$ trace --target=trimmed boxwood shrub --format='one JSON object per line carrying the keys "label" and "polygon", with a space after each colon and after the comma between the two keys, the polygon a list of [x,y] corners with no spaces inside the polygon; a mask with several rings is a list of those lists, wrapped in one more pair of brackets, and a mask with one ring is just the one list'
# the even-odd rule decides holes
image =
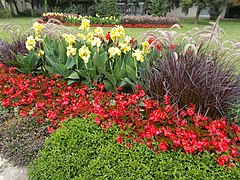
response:
{"label": "trimmed boxwood shrub", "polygon": [[103,131],[101,127],[97,125],[92,121],[85,119],[75,119],[71,121],[65,121],[60,129],[55,131],[50,138],[46,141],[44,149],[41,152],[39,158],[29,165],[29,179],[39,179],[43,180],[60,179],[76,179],[85,180],[96,179],[100,180],[111,179],[135,179],[149,179],[208,179],[240,179],[240,171],[238,167],[226,170],[226,167],[219,167],[214,159],[214,154],[205,153],[192,156],[189,154],[184,155],[180,152],[168,152],[156,154],[143,145],[133,145],[130,149],[126,149],[123,145],[115,142],[118,131],[116,127]]}

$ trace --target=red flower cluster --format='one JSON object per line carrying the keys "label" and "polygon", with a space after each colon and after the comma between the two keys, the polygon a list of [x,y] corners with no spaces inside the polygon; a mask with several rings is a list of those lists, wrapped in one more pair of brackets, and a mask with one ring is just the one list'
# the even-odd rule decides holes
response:
{"label": "red flower cluster", "polygon": [[48,120],[52,123],[48,128],[49,134],[55,129],[60,127],[59,123],[70,117],[86,117],[91,114],[95,114],[95,122],[103,128],[108,128],[115,124],[119,126],[124,132],[117,136],[116,141],[119,143],[125,144],[127,148],[131,147],[133,143],[145,143],[149,148],[157,153],[169,149],[181,149],[186,153],[202,152],[206,150],[216,153],[217,162],[221,165],[227,165],[232,166],[234,161],[239,161],[239,153],[237,144],[239,143],[240,127],[235,125],[228,126],[225,118],[213,120],[195,112],[195,105],[191,104],[185,109],[180,109],[175,105],[171,105],[171,97],[167,95],[163,97],[163,103],[159,105],[159,102],[147,98],[144,91],[138,85],[136,93],[128,94],[121,92],[113,93],[108,91],[104,91],[104,85],[98,83],[94,89],[90,89],[86,86],[75,84],[67,86],[66,82],[56,80],[60,77],[55,76],[52,78],[41,76],[35,76],[19,74],[12,68],[7,69],[0,65],[0,97],[4,106],[19,107],[19,113],[23,116],[30,115],[36,117],[39,123]]}

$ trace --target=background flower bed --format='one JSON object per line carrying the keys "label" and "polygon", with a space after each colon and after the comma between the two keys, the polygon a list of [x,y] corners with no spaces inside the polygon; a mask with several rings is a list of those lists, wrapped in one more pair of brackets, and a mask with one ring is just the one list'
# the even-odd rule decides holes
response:
{"label": "background flower bed", "polygon": [[165,17],[144,16],[130,16],[116,17],[112,16],[108,17],[101,17],[97,15],[96,17],[89,16],[85,16],[70,14],[58,13],[54,13],[48,12],[50,13],[44,13],[42,16],[43,22],[47,22],[52,19],[56,19],[60,21],[63,24],[69,26],[80,26],[82,19],[86,19],[90,20],[92,26],[113,27],[117,24],[119,25],[120,24],[126,28],[170,28],[172,25],[181,23],[180,22],[179,18]]}

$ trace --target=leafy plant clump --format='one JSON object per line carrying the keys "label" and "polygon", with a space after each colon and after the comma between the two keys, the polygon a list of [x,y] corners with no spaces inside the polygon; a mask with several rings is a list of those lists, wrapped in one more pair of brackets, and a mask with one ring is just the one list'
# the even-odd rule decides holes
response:
{"label": "leafy plant clump", "polygon": [[5,158],[11,161],[15,165],[27,165],[37,157],[39,150],[43,148],[45,139],[49,134],[46,127],[48,123],[39,124],[35,119],[27,117],[23,118],[19,116],[17,110],[14,111],[12,110],[9,111],[1,106],[1,112],[5,113],[1,116],[0,135],[0,154]]}
{"label": "leafy plant clump", "polygon": [[146,47],[142,45],[138,45],[137,41],[129,36],[125,35],[125,29],[121,26],[117,26],[111,29],[111,31],[105,35],[102,28],[98,27],[93,31],[87,32],[89,31],[90,23],[88,19],[83,19],[78,34],[62,34],[62,37],[58,39],[52,38],[45,34],[45,26],[37,22],[33,24],[34,35],[28,36],[25,44],[29,52],[25,55],[19,54],[17,60],[18,66],[17,70],[26,74],[40,74],[38,73],[50,74],[54,73],[67,80],[69,84],[80,81],[83,84],[87,84],[90,88],[94,82],[103,83],[107,90],[113,90],[121,86],[125,89],[130,90],[134,89],[136,85],[140,83],[138,70],[145,58],[144,54],[147,54]]}
{"label": "leafy plant clump", "polygon": [[25,46],[25,41],[27,41],[23,38],[19,39],[13,39],[13,41],[12,42],[8,42],[2,41],[2,43],[0,45],[0,63],[2,63],[6,65],[7,66],[17,66],[16,63],[17,65],[16,59],[17,61],[17,54],[21,54],[24,55],[28,53],[28,52]]}
{"label": "leafy plant clump", "polygon": [[164,153],[154,154],[148,148],[143,145],[135,146],[135,145],[128,149],[122,145],[115,142],[116,134],[119,130],[115,127],[103,131],[101,127],[95,124],[92,120],[84,119],[72,119],[74,120],[64,122],[61,129],[54,132],[50,138],[46,141],[44,149],[41,152],[39,158],[30,164],[28,174],[30,179],[49,179],[108,179],[139,179],[179,179],[181,178],[188,179],[192,178],[197,179],[237,179],[240,177],[239,168],[234,168],[227,170],[223,167],[219,167],[213,159],[213,155],[206,152],[202,154],[198,154],[194,156],[189,154],[183,155],[179,152],[174,152],[168,151]]}

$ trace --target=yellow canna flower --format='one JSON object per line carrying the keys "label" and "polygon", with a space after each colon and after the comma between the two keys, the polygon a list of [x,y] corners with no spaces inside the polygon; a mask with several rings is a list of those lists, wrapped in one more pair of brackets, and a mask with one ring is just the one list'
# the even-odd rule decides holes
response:
{"label": "yellow canna flower", "polygon": [[29,50],[27,51],[30,51],[35,48],[36,44],[36,40],[32,37],[34,36],[30,36],[26,38],[28,39],[27,40],[25,44],[27,49]]}
{"label": "yellow canna flower", "polygon": [[79,58],[80,56],[84,62],[84,63],[88,63],[90,56],[91,52],[89,51],[88,46],[87,48],[84,44],[78,51]]}
{"label": "yellow canna flower", "polygon": [[35,40],[38,41],[43,42],[43,40],[40,35],[36,35],[38,36],[35,36]]}
{"label": "yellow canna flower", "polygon": [[94,32],[94,36],[100,37],[100,38],[104,37],[103,28],[101,27],[97,27]]}
{"label": "yellow canna flower", "polygon": [[37,22],[36,21],[33,25],[33,28],[35,32],[35,34],[39,34],[42,30],[44,27],[43,25]]}
{"label": "yellow canna flower", "polygon": [[110,55],[109,54],[109,58],[111,58],[115,56],[116,55],[120,56],[121,54],[121,50],[117,47],[110,47],[108,51]]}
{"label": "yellow canna flower", "polygon": [[128,42],[129,44],[132,38],[129,36],[125,36],[124,41],[124,42],[128,44]]}
{"label": "yellow canna flower", "polygon": [[90,43],[94,40],[94,32],[89,32],[87,35],[87,42]]}
{"label": "yellow canna flower", "polygon": [[88,32],[90,25],[90,20],[84,19],[83,19],[81,23],[81,26],[78,28],[81,30],[87,30]]}
{"label": "yellow canna flower", "polygon": [[123,51],[126,55],[126,52],[130,51],[131,49],[130,45],[129,47],[127,43],[124,43],[120,42],[119,45],[121,47],[121,51]]}
{"label": "yellow canna flower", "polygon": [[45,54],[43,50],[39,50],[38,52],[38,56],[43,56]]}
{"label": "yellow canna flower", "polygon": [[78,49],[71,47],[73,46],[68,46],[67,49],[67,57],[70,57],[76,55],[76,50]]}
{"label": "yellow canna flower", "polygon": [[121,38],[125,36],[125,32],[123,26],[119,26],[119,25],[111,29],[110,36],[112,40],[117,40],[115,39]]}
{"label": "yellow canna flower", "polygon": [[78,37],[81,38],[79,39],[85,41],[86,40],[86,36],[84,34],[78,33]]}
{"label": "yellow canna flower", "polygon": [[139,49],[136,50],[135,49],[132,55],[132,57],[136,58],[137,61],[143,62],[144,60],[144,51],[142,51]]}
{"label": "yellow canna flower", "polygon": [[100,47],[102,42],[98,37],[94,37],[93,41],[91,41],[91,45],[94,47],[95,46]]}
{"label": "yellow canna flower", "polygon": [[141,42],[143,43],[141,44],[144,52],[147,53],[149,52],[149,45],[150,45],[148,41],[143,41],[145,42]]}
{"label": "yellow canna flower", "polygon": [[76,42],[76,37],[74,35],[70,34],[63,34],[62,36],[64,37],[67,43],[71,46],[74,45],[72,44]]}

